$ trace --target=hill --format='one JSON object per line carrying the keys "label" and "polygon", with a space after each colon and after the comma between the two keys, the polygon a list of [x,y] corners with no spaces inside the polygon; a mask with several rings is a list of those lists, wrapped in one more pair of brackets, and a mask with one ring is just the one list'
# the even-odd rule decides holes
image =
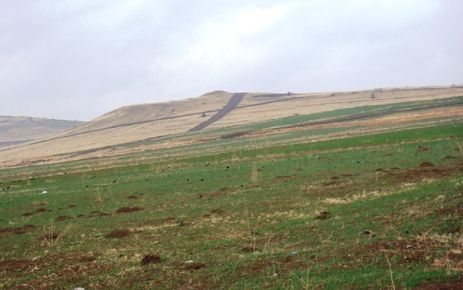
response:
{"label": "hill", "polygon": [[0,116],[0,147],[9,146],[53,135],[73,128],[82,123],[83,122],[41,118],[6,116]]}
{"label": "hill", "polygon": [[[148,150],[201,142],[206,136],[197,133],[229,128],[297,116],[336,110],[366,106],[392,104],[417,101],[435,100],[463,95],[463,87],[423,87],[419,88],[394,88],[347,92],[303,93],[232,93],[221,91],[215,91],[196,98],[162,103],[134,105],[120,108],[74,128],[53,136],[21,144],[12,148],[0,150],[0,166],[11,166],[41,162],[53,162],[64,160],[123,154],[130,152]],[[156,141],[167,141],[159,145]],[[146,143],[152,143],[147,148]]]}

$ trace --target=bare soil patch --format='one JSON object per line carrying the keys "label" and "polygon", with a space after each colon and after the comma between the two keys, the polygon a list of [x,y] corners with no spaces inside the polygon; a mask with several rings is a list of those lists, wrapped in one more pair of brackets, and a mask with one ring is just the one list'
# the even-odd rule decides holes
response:
{"label": "bare soil patch", "polygon": [[160,255],[156,254],[149,254],[144,256],[141,262],[141,265],[145,265],[161,263],[162,261]]}
{"label": "bare soil patch", "polygon": [[419,145],[416,150],[416,152],[426,152],[430,150],[431,150],[431,149],[425,146],[423,146]]}
{"label": "bare soil patch", "polygon": [[208,267],[206,265],[206,264],[199,262],[191,262],[189,263],[185,263],[183,267],[184,270],[193,271],[199,270],[200,269]]}
{"label": "bare soil patch", "polygon": [[342,184],[339,182],[341,181],[335,180],[331,180],[326,182],[325,182],[322,184],[326,187],[334,186]]}
{"label": "bare soil patch", "polygon": [[408,239],[410,240],[402,239],[387,241],[377,241],[366,246],[363,250],[357,251],[357,254],[369,256],[374,255],[378,255],[379,252],[383,252],[389,255],[397,256],[402,264],[407,264],[411,262],[432,262],[434,257],[437,255],[437,251],[442,245],[438,241],[428,238],[424,238]]}
{"label": "bare soil patch", "polygon": [[36,277],[30,276],[29,281],[24,282],[19,287],[18,285],[13,289],[61,289],[64,283],[74,283],[77,281],[85,281],[89,275],[94,275],[110,269],[109,264],[96,263],[96,255],[79,252],[69,252],[45,256],[32,260],[7,260],[0,262],[0,271],[10,276],[23,275],[28,275],[28,273],[40,271],[47,269],[56,269],[52,273],[43,275]]}
{"label": "bare soil patch", "polygon": [[452,155],[448,155],[446,156],[442,159],[447,160],[453,160],[458,158]]}
{"label": "bare soil patch", "polygon": [[117,208],[116,213],[119,214],[130,213],[132,212],[144,210],[144,208],[142,207],[122,207],[118,209]]}
{"label": "bare soil patch", "polygon": [[252,253],[257,251],[257,248],[253,245],[250,245],[243,247],[241,250],[244,252],[248,253]]}
{"label": "bare soil patch", "polygon": [[109,216],[112,214],[110,213],[109,213],[101,211],[93,211],[87,216],[90,217],[100,217]]}
{"label": "bare soil patch", "polygon": [[459,171],[463,171],[463,164],[460,163],[456,164],[452,164],[436,166],[430,162],[422,162],[418,167],[405,170],[391,170],[385,171],[385,175],[398,178],[404,180],[410,181],[411,180],[420,180],[426,178],[438,178],[442,177],[449,176]]}
{"label": "bare soil patch", "polygon": [[222,196],[233,193],[238,190],[235,188],[224,187],[212,192],[202,194],[201,197],[209,197],[209,198]]}
{"label": "bare soil patch", "polygon": [[277,176],[273,178],[276,181],[287,181],[295,178],[295,175],[286,175],[284,176]]}
{"label": "bare soil patch", "polygon": [[12,234],[23,234],[34,231],[36,228],[35,226],[31,224],[28,224],[21,227],[11,228],[0,228],[0,238],[7,235]]}
{"label": "bare soil patch", "polygon": [[110,238],[123,238],[131,235],[132,233],[128,230],[123,229],[121,230],[115,230],[105,235],[105,237]]}
{"label": "bare soil patch", "polygon": [[286,256],[288,257],[283,257],[272,259],[258,260],[258,261],[240,266],[237,271],[243,275],[247,276],[250,275],[250,276],[258,274],[264,271],[269,268],[274,267],[276,268],[277,273],[285,273],[290,272],[295,269],[307,268],[307,265],[296,256]]}
{"label": "bare soil patch", "polygon": [[5,271],[9,272],[18,271],[22,271],[30,267],[34,264],[32,261],[28,260],[17,260],[13,259],[11,260],[5,260],[0,262],[0,271]]}
{"label": "bare soil patch", "polygon": [[424,161],[426,162],[422,162],[419,166],[421,168],[425,168],[434,167],[434,164],[430,162]]}
{"label": "bare soil patch", "polygon": [[317,213],[316,214],[315,219],[321,220],[325,220],[330,218],[331,216],[331,214],[327,211],[322,211]]}
{"label": "bare soil patch", "polygon": [[56,221],[63,221],[67,220],[72,219],[71,217],[64,215],[60,216],[59,215],[56,219]]}

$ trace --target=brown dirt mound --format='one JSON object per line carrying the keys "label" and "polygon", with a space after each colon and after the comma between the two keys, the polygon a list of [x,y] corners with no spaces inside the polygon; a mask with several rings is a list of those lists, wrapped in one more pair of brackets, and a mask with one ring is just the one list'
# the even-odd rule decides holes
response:
{"label": "brown dirt mound", "polygon": [[32,265],[33,265],[33,262],[28,260],[16,260],[12,259],[14,260],[9,260],[1,261],[0,264],[0,270],[9,271],[21,271],[28,268]]}
{"label": "brown dirt mound", "polygon": [[125,213],[129,213],[142,210],[145,208],[141,207],[122,207],[117,210],[116,209],[116,213],[120,214]]}
{"label": "brown dirt mound", "polygon": [[33,231],[36,227],[34,225],[30,224],[20,227],[16,228],[0,228],[0,237],[4,235],[13,234],[22,234]]}
{"label": "brown dirt mound", "polygon": [[14,233],[17,234],[22,234],[33,231],[36,227],[35,226],[31,224],[27,224],[22,227],[14,229]]}
{"label": "brown dirt mound", "polygon": [[255,246],[246,246],[242,248],[242,251],[248,253],[252,253],[257,251],[257,250]]}
{"label": "brown dirt mound", "polygon": [[434,164],[430,162],[426,161],[424,162],[423,162],[418,166],[421,168],[425,168],[434,167]]}
{"label": "brown dirt mound", "polygon": [[201,194],[201,197],[210,198],[215,197],[222,196],[233,193],[238,190],[235,188],[224,187],[212,192]]}
{"label": "brown dirt mound", "polygon": [[63,221],[71,219],[71,217],[64,215],[60,216],[59,215],[56,219],[56,221]]}
{"label": "brown dirt mound", "polygon": [[126,237],[132,234],[129,230],[115,230],[105,235],[105,237],[110,238],[121,238]]}
{"label": "brown dirt mound", "polygon": [[174,217],[168,217],[164,219],[163,218],[163,222],[168,223],[173,223],[177,222],[177,219]]}
{"label": "brown dirt mound", "polygon": [[145,265],[152,264],[161,263],[162,261],[161,257],[157,254],[151,254],[149,255],[145,255],[142,260],[141,263],[141,265]]}
{"label": "brown dirt mound", "polygon": [[109,216],[112,214],[100,211],[92,211],[90,215],[88,216],[91,217],[96,217]]}
{"label": "brown dirt mound", "polygon": [[443,159],[446,160],[452,160],[457,159],[457,157],[450,155],[445,156]]}
{"label": "brown dirt mound", "polygon": [[343,177],[350,177],[358,175],[359,174],[348,173],[344,173],[340,175]]}
{"label": "brown dirt mound", "polygon": [[425,152],[430,150],[430,148],[423,146],[419,145],[416,150],[416,152]]}
{"label": "brown dirt mound", "polygon": [[324,182],[323,185],[326,187],[337,185],[339,184],[339,181],[335,180],[331,180],[333,181]]}
{"label": "brown dirt mound", "polygon": [[206,265],[204,263],[198,262],[192,262],[190,263],[185,263],[184,268],[186,270],[191,271],[195,271],[204,268],[206,268]]}
{"label": "brown dirt mound", "polygon": [[287,181],[295,178],[297,176],[293,175],[286,175],[282,176],[277,176],[273,178],[276,181]]}
{"label": "brown dirt mound", "polygon": [[224,214],[224,211],[221,209],[219,208],[215,208],[211,210],[210,213],[216,215],[220,215]]}
{"label": "brown dirt mound", "polygon": [[321,220],[325,220],[331,217],[331,214],[327,211],[322,211],[318,213],[315,217],[317,219]]}

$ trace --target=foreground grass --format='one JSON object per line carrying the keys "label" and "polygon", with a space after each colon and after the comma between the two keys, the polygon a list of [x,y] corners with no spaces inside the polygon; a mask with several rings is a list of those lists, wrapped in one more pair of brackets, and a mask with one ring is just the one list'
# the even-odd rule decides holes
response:
{"label": "foreground grass", "polygon": [[413,288],[424,284],[459,283],[462,279],[463,151],[463,125],[455,124],[304,144],[284,145],[160,161],[95,170],[86,167],[75,172],[65,164],[48,172],[44,170],[39,174],[17,174],[1,180],[0,187],[0,287],[30,289],[85,287],[91,289],[190,288],[261,289]]}

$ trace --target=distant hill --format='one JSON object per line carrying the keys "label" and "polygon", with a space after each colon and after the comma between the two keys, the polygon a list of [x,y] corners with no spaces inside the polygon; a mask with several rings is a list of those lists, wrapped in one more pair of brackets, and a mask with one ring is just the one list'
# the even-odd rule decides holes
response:
{"label": "distant hill", "polygon": [[[423,87],[385,88],[359,91],[303,93],[236,92],[214,91],[198,97],[175,101],[127,106],[117,109],[88,122],[83,123],[64,121],[27,118],[19,119],[8,127],[7,118],[0,126],[1,142],[22,142],[26,140],[35,140],[7,148],[0,148],[0,167],[37,162],[48,162],[66,159],[79,159],[119,154],[128,150],[134,151],[153,150],[153,146],[144,145],[160,139],[169,139],[169,146],[178,146],[194,142],[200,142],[213,131],[289,117],[364,106],[394,104],[398,103],[441,99],[463,95],[463,87],[454,86],[450,87]],[[160,144],[157,148],[164,148],[166,144]],[[192,135],[196,136],[196,140],[189,139]]]}
{"label": "distant hill", "polygon": [[49,119],[43,118],[7,116],[0,116],[0,147],[4,147],[42,138],[51,136],[73,128],[83,122],[75,121]]}

